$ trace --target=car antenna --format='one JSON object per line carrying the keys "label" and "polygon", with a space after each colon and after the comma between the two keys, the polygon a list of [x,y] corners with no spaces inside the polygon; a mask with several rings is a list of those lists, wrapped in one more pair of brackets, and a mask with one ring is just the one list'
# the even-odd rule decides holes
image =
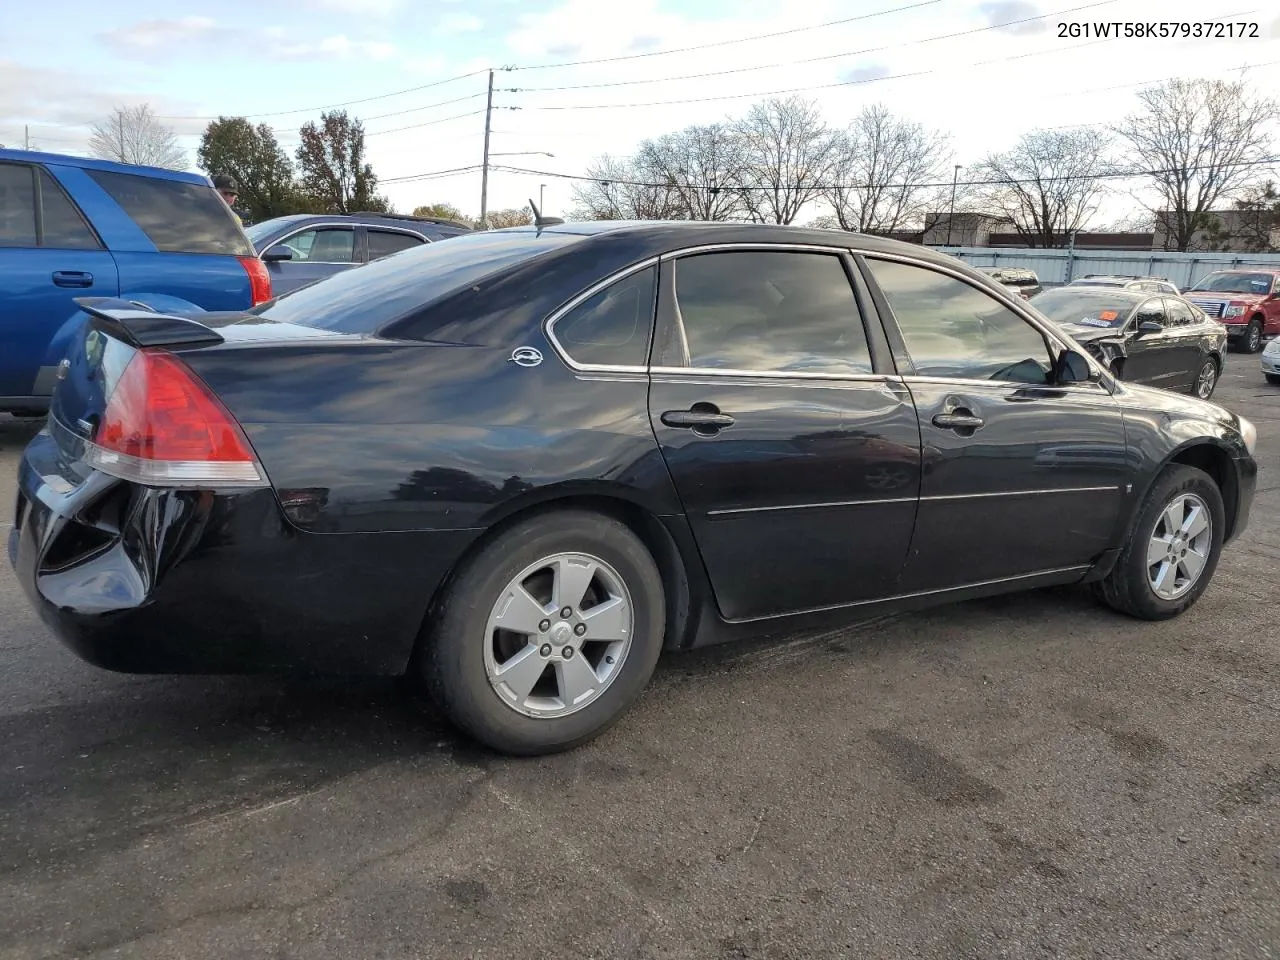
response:
{"label": "car antenna", "polygon": [[530,197],[529,203],[534,215],[534,220],[533,225],[537,228],[541,229],[543,227],[564,224],[564,219],[555,217],[544,217],[538,207]]}

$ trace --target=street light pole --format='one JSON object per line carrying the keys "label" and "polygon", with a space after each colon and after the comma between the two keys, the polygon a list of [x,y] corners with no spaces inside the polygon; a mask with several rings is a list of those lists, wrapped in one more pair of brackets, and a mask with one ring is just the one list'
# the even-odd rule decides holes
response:
{"label": "street light pole", "polygon": [[539,193],[539,212],[543,211],[545,207],[544,200],[545,184],[540,184]]}
{"label": "street light pole", "polygon": [[486,108],[482,168],[482,180],[480,204],[480,213],[478,226],[481,231],[487,229],[487,193],[490,153],[491,118],[493,103],[494,71],[490,69],[488,79],[487,103]]}
{"label": "street light pole", "polygon": [[958,176],[961,169],[961,165],[957,163],[954,167],[953,180],[950,203],[950,208],[948,218],[948,227],[946,245],[951,246],[952,228],[954,219],[956,191],[958,180]]}

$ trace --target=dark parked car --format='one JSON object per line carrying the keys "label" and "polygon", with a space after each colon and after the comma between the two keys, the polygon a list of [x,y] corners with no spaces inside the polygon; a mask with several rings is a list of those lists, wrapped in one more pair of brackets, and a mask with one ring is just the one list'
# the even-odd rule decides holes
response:
{"label": "dark parked car", "polygon": [[1184,612],[1208,586],[1222,547],[1246,526],[1256,483],[1255,427],[1216,405],[1114,380],[1025,302],[954,258],[892,240],[765,225],[592,223],[481,232],[406,252],[298,291],[249,312],[178,319],[98,300],[63,369],[47,426],[25,450],[9,550],[19,581],[47,624],[85,659],[111,669],[146,672],[292,670],[401,674],[422,678],[458,725],[494,748],[521,754],[562,750],[600,733],[640,695],[661,651],[1050,584],[1093,583],[1105,603],[1136,617],[1161,620]]}
{"label": "dark parked car", "polygon": [[1029,299],[1042,291],[1042,286],[1037,275],[1032,270],[1020,268],[998,267],[978,267],[977,269],[1008,288],[1014,293],[1025,299]]}
{"label": "dark parked car", "polygon": [[1192,393],[1202,399],[1209,399],[1216,386],[1227,344],[1226,328],[1180,296],[1154,296],[1130,289],[1068,286],[1044,292],[1031,300],[1031,305],[1060,325],[1066,333],[1083,345],[1116,376],[1124,380]]}
{"label": "dark parked car", "polygon": [[253,225],[245,231],[270,272],[273,293],[279,295],[351,268],[412,248],[472,232],[469,226],[444,219],[372,213],[344,215],[295,215],[276,218]]}

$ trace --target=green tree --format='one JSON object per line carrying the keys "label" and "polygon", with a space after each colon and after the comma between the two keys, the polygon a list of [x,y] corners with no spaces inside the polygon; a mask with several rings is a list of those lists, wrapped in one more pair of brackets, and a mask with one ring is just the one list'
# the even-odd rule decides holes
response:
{"label": "green tree", "polygon": [[1280,247],[1280,193],[1272,181],[1254,186],[1243,198],[1235,201],[1235,207],[1242,215],[1237,241],[1246,252],[1276,252]]}
{"label": "green tree", "polygon": [[319,124],[311,120],[300,129],[301,142],[296,153],[301,191],[320,212],[344,214],[362,211],[388,212],[391,208],[387,199],[377,193],[377,178],[370,163],[365,160],[365,135],[362,121],[348,117],[346,111],[322,112]]}
{"label": "green tree", "polygon": [[295,185],[293,165],[279,144],[272,129],[265,123],[255,127],[242,117],[222,117],[207,124],[197,154],[199,166],[210,176],[226,175],[235,179],[240,191],[240,203],[253,223],[292,213],[303,212],[308,208]]}
{"label": "green tree", "polygon": [[434,203],[416,207],[413,211],[413,216],[427,217],[450,220],[469,225],[474,225],[474,219],[466,215],[457,207],[448,203]]}

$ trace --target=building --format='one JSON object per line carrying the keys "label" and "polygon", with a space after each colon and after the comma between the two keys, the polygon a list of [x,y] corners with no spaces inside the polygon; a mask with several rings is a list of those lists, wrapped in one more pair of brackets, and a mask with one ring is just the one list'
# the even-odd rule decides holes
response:
{"label": "building", "polygon": [[1003,229],[1007,231],[1011,224],[1009,218],[990,214],[969,212],[931,213],[925,215],[925,228],[923,232],[923,244],[931,246],[988,246],[990,237],[993,232]]}
{"label": "building", "polygon": [[[1205,216],[1206,225],[1193,233],[1189,251],[1245,252],[1272,252],[1280,250],[1280,214],[1258,210],[1233,210],[1208,211]],[[1155,229],[1151,250],[1170,250],[1176,247],[1169,228],[1174,216],[1171,211],[1158,211],[1155,216]]]}

